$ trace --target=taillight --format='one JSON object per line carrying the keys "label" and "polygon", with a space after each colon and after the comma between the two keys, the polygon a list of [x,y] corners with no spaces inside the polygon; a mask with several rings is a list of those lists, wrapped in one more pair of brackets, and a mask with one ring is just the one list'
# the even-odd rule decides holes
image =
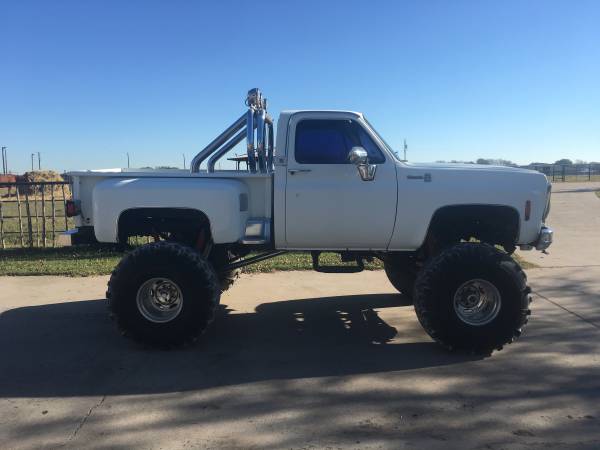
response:
{"label": "taillight", "polygon": [[530,219],[531,211],[531,201],[529,200],[527,200],[525,204],[525,221],[527,221]]}
{"label": "taillight", "polygon": [[76,201],[72,200],[67,200],[66,203],[66,216],[68,217],[72,217],[76,216],[80,214],[80,210]]}

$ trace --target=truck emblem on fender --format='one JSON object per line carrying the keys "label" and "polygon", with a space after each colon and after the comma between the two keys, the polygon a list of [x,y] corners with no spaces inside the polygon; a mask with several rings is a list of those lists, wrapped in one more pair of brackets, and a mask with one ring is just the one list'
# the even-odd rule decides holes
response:
{"label": "truck emblem on fender", "polygon": [[432,180],[431,174],[430,173],[426,173],[423,175],[407,175],[407,179],[416,180],[424,180],[424,182],[431,182]]}

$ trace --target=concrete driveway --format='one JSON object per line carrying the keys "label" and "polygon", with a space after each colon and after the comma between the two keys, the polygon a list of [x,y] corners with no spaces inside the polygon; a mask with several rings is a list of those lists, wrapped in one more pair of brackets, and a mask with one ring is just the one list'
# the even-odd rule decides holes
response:
{"label": "concrete driveway", "polygon": [[[574,265],[561,262],[565,254],[555,251],[548,256],[561,255],[551,267],[527,271],[534,291],[533,316],[522,339],[487,359],[445,352],[423,333],[410,306],[391,287],[382,272],[328,275],[306,272],[245,276],[223,297],[220,317],[198,345],[189,349],[169,352],[145,350],[119,336],[106,315],[104,294],[107,277],[77,279],[42,277],[0,279],[0,448],[311,448],[386,448],[477,449],[600,448],[600,269],[592,251]],[[555,249],[562,249],[562,241],[579,235],[577,223],[562,220],[579,208],[579,218],[600,217],[600,199],[596,209],[580,208],[586,192],[573,192],[574,202],[563,203],[555,193],[551,224],[561,230]],[[571,245],[572,252],[588,251]]]}
{"label": "concrete driveway", "polygon": [[600,191],[600,183],[596,182],[586,183],[554,183],[552,191],[551,211],[547,220],[548,224],[555,232],[555,241],[546,254],[535,251],[519,253],[526,259],[542,267],[581,267],[600,266],[600,199],[596,196],[595,191]]}

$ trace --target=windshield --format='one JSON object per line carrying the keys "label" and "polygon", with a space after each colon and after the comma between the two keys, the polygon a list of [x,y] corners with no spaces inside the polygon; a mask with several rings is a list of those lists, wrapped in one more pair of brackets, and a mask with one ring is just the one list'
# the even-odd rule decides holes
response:
{"label": "windshield", "polygon": [[371,130],[381,142],[385,147],[398,161],[402,161],[396,151],[393,150],[393,149],[377,131],[376,131],[375,127],[371,124],[367,118],[363,116],[364,121],[365,121]]}

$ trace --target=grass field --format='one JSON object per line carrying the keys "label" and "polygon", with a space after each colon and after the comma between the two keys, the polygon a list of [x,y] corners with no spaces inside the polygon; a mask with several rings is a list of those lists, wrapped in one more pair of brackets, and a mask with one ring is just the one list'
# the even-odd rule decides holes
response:
{"label": "grass field", "polygon": [[[58,275],[69,276],[82,276],[105,275],[110,274],[124,254],[113,249],[82,246],[77,247],[70,247],[39,249],[8,249],[0,251],[0,276]],[[289,253],[245,267],[243,271],[247,273],[259,273],[287,270],[312,270],[312,261],[309,253]],[[322,254],[320,260],[321,264],[328,265],[341,264],[339,258],[336,254]],[[379,260],[364,265],[367,270],[376,270],[384,267]]]}
{"label": "grass field", "polygon": [[[29,224],[27,216],[27,205],[25,201],[25,197],[21,195],[21,227],[19,225],[19,209],[16,201],[16,197],[12,196],[13,197],[0,199],[0,205],[2,221],[1,227],[4,246],[9,248],[14,247],[21,247],[22,241],[25,246],[30,246],[29,233]],[[31,228],[32,232],[33,246],[38,247],[43,245],[43,231],[45,222],[47,246],[52,246],[52,228],[53,224],[52,217],[52,203],[48,195],[44,203],[45,211],[42,208],[41,196],[35,198],[29,197],[29,210],[31,218]],[[64,205],[59,193],[54,203],[54,212],[55,218],[54,223],[55,235],[57,235],[65,230]],[[73,228],[74,224],[73,219],[68,218],[68,228]],[[23,241],[20,234],[21,228],[23,233]],[[42,213],[45,212],[45,221],[42,214]]]}
{"label": "grass field", "polygon": [[[78,277],[110,274],[124,254],[113,249],[81,246],[77,247],[70,247],[39,249],[14,249],[0,250],[0,276],[17,276],[54,275]],[[312,270],[312,262],[310,254],[297,252],[285,254],[244,268],[244,273],[266,273],[276,271],[301,270]],[[339,255],[326,253],[321,255],[321,265],[340,265]],[[364,264],[367,270],[375,270],[382,269],[383,265],[378,259],[373,262]],[[535,266],[515,256],[518,262],[525,268],[531,268]]]}

